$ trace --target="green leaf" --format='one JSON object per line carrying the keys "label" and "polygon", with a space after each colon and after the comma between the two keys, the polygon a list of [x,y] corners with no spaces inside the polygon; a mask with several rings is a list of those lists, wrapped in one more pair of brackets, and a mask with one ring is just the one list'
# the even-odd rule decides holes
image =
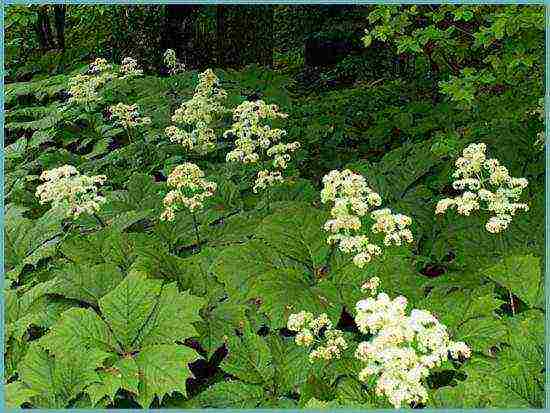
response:
{"label": "green leaf", "polygon": [[283,395],[292,392],[298,392],[300,387],[306,382],[311,365],[308,358],[308,352],[303,348],[296,345],[293,339],[282,339],[279,335],[271,334],[268,340],[272,357],[274,370],[274,383],[278,394]]}
{"label": "green leaf", "polygon": [[227,381],[225,382],[215,383],[197,396],[201,406],[205,408],[224,408],[247,409],[257,408],[265,397],[264,390],[261,386],[245,383],[238,381]]}
{"label": "green leaf", "polygon": [[98,302],[105,320],[109,325],[113,332],[125,351],[132,351],[140,346],[135,342],[140,338],[141,332],[145,324],[149,321],[159,299],[162,287],[160,281],[156,280],[149,280],[138,274],[130,274],[110,293],[105,296]]}
{"label": "green leaf", "polygon": [[449,329],[453,340],[466,342],[473,350],[487,353],[492,346],[496,345],[502,341],[504,332],[502,322],[494,312],[503,303],[493,295],[491,285],[473,290],[460,290],[449,287],[435,287],[418,307],[434,313],[442,324],[446,325]]}
{"label": "green leaf", "polygon": [[309,207],[305,204],[299,204],[280,210],[264,219],[257,231],[257,235],[268,243],[270,247],[287,257],[313,270],[325,263],[329,249],[326,240],[326,234],[323,230],[323,226],[327,218],[326,212]]}
{"label": "green leaf", "polygon": [[56,273],[57,289],[56,293],[60,294],[68,298],[77,299],[92,304],[97,305],[99,299],[112,290],[121,282],[124,277],[123,274],[117,266],[113,264],[100,264],[94,265],[74,264],[70,263]]}
{"label": "green leaf", "polygon": [[92,309],[72,308],[63,313],[62,317],[52,328],[49,333],[40,340],[42,346],[57,356],[62,356],[67,352],[79,352],[97,349],[108,352],[112,352],[121,351],[118,345],[115,341],[112,333],[108,326]]}
{"label": "green leaf", "polygon": [[88,387],[87,392],[90,395],[91,401],[94,406],[101,400],[106,397],[112,403],[116,394],[119,389],[124,389],[134,394],[138,394],[139,376],[138,366],[133,358],[123,358],[118,360],[109,368],[98,372],[101,379],[101,383],[94,383]]}
{"label": "green leaf", "polygon": [[7,408],[20,408],[22,404],[26,403],[30,403],[32,397],[38,395],[38,392],[32,389],[28,388],[20,382],[13,382],[8,384],[4,386],[6,400],[5,401]]}
{"label": "green leaf", "polygon": [[342,308],[336,287],[329,281],[323,281],[314,286],[309,283],[305,274],[301,271],[289,268],[280,268],[280,269],[258,274],[248,293],[249,298],[258,299],[261,303],[260,309],[270,318],[272,328],[282,328],[286,326],[288,317],[291,313],[304,310],[316,313],[326,313],[333,319],[338,319]]}
{"label": "green leaf", "polygon": [[292,263],[290,259],[283,257],[263,242],[259,240],[252,240],[242,245],[238,245],[225,248],[212,265],[211,270],[216,276],[225,286],[227,291],[233,302],[238,302],[246,299],[249,295],[250,289],[255,282],[257,277],[262,274],[286,266],[291,266]]}
{"label": "green leaf", "polygon": [[34,342],[20,366],[20,380],[25,386],[36,394],[32,403],[38,406],[52,408],[62,408],[69,407],[69,403],[90,385],[99,381],[99,377],[95,369],[100,366],[109,354],[95,349],[88,351],[72,352],[60,357],[51,357],[39,344]]}
{"label": "green leaf", "polygon": [[247,325],[243,333],[242,337],[231,337],[228,341],[228,355],[223,361],[220,366],[224,371],[238,378],[247,383],[254,384],[270,384],[274,373],[271,355],[269,348],[265,340],[259,336]]}
{"label": "green leaf", "polygon": [[530,255],[506,257],[502,262],[484,271],[483,274],[490,278],[497,283],[503,286],[513,293],[523,301],[532,307],[542,307],[544,302],[543,289],[543,280],[541,274],[540,258],[534,256]]}
{"label": "green leaf", "polygon": [[228,338],[235,335],[235,331],[239,329],[246,319],[246,306],[229,302],[223,302],[203,316],[204,320],[195,325],[200,335],[200,342],[202,347],[206,352],[209,357],[221,346],[225,343]]}
{"label": "green leaf", "polygon": [[164,395],[177,391],[185,396],[187,395],[185,384],[187,378],[191,377],[191,373],[187,364],[200,357],[195,351],[186,347],[170,344],[160,345],[150,346],[143,349],[136,358],[136,364],[138,365],[140,377],[138,402],[145,408],[148,408],[156,395],[161,400]]}

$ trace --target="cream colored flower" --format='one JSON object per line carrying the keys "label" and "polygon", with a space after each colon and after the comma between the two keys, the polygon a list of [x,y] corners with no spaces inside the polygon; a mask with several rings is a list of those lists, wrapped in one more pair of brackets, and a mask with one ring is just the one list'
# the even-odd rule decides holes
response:
{"label": "cream colored flower", "polygon": [[497,159],[488,159],[485,154],[486,144],[472,144],[463,150],[463,156],[456,161],[457,169],[453,175],[457,179],[453,183],[454,188],[459,190],[468,189],[457,197],[443,199],[438,202],[435,213],[440,214],[444,213],[450,208],[454,207],[459,214],[467,216],[478,210],[487,211],[495,216],[490,217],[485,226],[486,230],[491,233],[498,233],[508,228],[513,216],[519,211],[527,211],[530,207],[525,203],[518,202],[521,196],[522,190],[528,186],[528,179],[511,177],[506,167],[500,164]]}
{"label": "cream colored flower", "polygon": [[182,207],[188,210],[192,213],[203,208],[205,200],[213,195],[217,188],[216,183],[208,181],[204,179],[204,174],[197,165],[190,163],[185,163],[176,167],[169,176],[167,182],[168,186],[174,189],[167,193],[163,201],[165,209],[161,216],[161,220],[165,220],[172,221],[175,217],[175,213]]}
{"label": "cream colored flower", "polygon": [[69,216],[76,217],[83,213],[87,213],[92,214],[98,211],[105,200],[104,196],[99,195],[97,186],[102,184],[107,180],[104,175],[91,176],[81,175],[74,166],[68,165],[42,172],[40,179],[45,182],[36,188],[36,194],[41,204],[51,202],[54,207],[60,205],[67,207]]}

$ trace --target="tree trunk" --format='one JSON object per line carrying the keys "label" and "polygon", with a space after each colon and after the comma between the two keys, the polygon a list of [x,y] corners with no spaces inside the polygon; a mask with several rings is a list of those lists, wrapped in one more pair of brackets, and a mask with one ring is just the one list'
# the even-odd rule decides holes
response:
{"label": "tree trunk", "polygon": [[41,50],[49,50],[55,47],[53,39],[48,11],[48,6],[39,6],[37,10],[38,15],[35,28],[38,37],[39,45]]}
{"label": "tree trunk", "polygon": [[65,51],[65,38],[64,33],[65,27],[66,5],[54,5],[55,26],[56,30],[58,48]]}
{"label": "tree trunk", "polygon": [[274,9],[272,5],[236,6],[225,6],[219,5],[217,9],[217,63],[219,67],[227,67],[238,68],[253,63],[269,67],[273,65],[273,48],[274,44],[273,31],[273,19]]}

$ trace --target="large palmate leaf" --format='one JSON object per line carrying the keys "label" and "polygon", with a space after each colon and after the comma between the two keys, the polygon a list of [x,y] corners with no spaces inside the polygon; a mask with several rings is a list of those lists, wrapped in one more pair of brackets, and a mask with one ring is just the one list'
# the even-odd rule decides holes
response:
{"label": "large palmate leaf", "polygon": [[42,259],[50,257],[55,254],[57,244],[59,243],[62,233],[61,225],[65,215],[58,209],[51,209],[38,219],[34,220],[23,217],[24,209],[9,204],[6,209],[5,220],[6,224],[4,237],[5,243],[4,249],[5,265],[6,274],[8,278],[17,278],[25,265],[35,265]]}
{"label": "large palmate leaf", "polygon": [[333,319],[338,319],[342,309],[342,306],[336,285],[327,280],[313,284],[306,274],[302,271],[290,268],[282,268],[259,274],[249,286],[248,297],[260,301],[260,310],[268,316],[272,328],[282,328],[286,326],[288,316],[292,313],[304,310],[314,313],[326,313]]}
{"label": "large palmate leaf", "polygon": [[20,340],[27,329],[30,325],[41,321],[45,319],[47,308],[50,300],[47,294],[56,292],[56,285],[55,281],[48,281],[37,285],[22,294],[18,294],[18,290],[5,290],[5,308],[6,312],[5,327],[6,334],[5,338],[7,342],[13,335],[13,337]]}
{"label": "large palmate leaf", "polygon": [[541,270],[540,259],[532,255],[527,255],[521,256],[515,255],[506,258],[498,264],[484,271],[485,275],[497,283],[505,287],[517,296],[531,307],[542,307],[544,303],[543,286],[543,280],[541,274]]}
{"label": "large palmate leaf", "polygon": [[99,299],[114,289],[122,280],[124,276],[121,270],[115,264],[98,264],[94,265],[76,264],[70,263],[56,272],[56,293],[66,297],[97,305]]}
{"label": "large palmate leaf", "polygon": [[149,406],[156,395],[161,399],[166,394],[170,394],[176,390],[186,396],[186,390],[185,383],[187,378],[191,377],[191,373],[188,366],[189,363],[197,358],[197,353],[192,349],[181,346],[164,344],[165,345],[155,345],[144,348],[136,358],[136,363],[138,367],[140,377],[138,402],[143,406]]}
{"label": "large palmate leaf", "polygon": [[234,336],[236,331],[239,329],[246,319],[246,313],[245,315],[246,306],[229,302],[222,302],[203,316],[204,321],[195,324],[200,336],[200,342],[202,347],[206,352],[209,357],[221,346],[226,342],[228,338]]}
{"label": "large palmate leaf", "polygon": [[124,233],[116,229],[108,227],[86,236],[78,235],[64,241],[61,247],[62,254],[74,263],[84,265],[91,266],[97,264],[113,264],[123,269],[127,270],[135,259],[137,249],[155,248],[156,244],[155,240],[148,237],[144,234],[136,233]]}
{"label": "large palmate leaf", "polygon": [[296,265],[303,268],[302,264],[295,264],[289,258],[282,256],[271,248],[264,242],[260,240],[252,240],[244,244],[232,246],[225,248],[212,265],[211,270],[216,276],[220,282],[224,284],[229,295],[233,301],[241,301],[248,297],[250,290],[256,279],[263,273],[283,267],[289,267]]}
{"label": "large palmate leaf", "polygon": [[[89,394],[94,403],[105,397],[112,399],[119,387],[137,394],[136,400],[145,407],[149,406],[155,396],[161,398],[166,394],[176,391],[185,394],[185,379],[191,375],[188,363],[198,357],[194,350],[175,344],[189,337],[198,335],[192,323],[200,321],[198,313],[204,302],[201,298],[192,296],[188,293],[178,293],[176,283],[162,285],[161,280],[146,279],[142,274],[134,272],[127,276],[113,291],[99,299],[99,313],[92,309],[76,308],[66,311],[49,333],[40,340],[41,344],[57,357],[67,356],[76,351],[102,351],[109,354],[109,364],[104,364],[97,384],[92,387]],[[134,377],[136,368],[139,381],[136,386]]]}
{"label": "large palmate leaf", "polygon": [[[147,210],[156,210],[162,207],[162,191],[165,187],[165,183],[157,183],[150,175],[135,173],[129,180],[127,184],[127,190],[114,193],[110,199],[109,205],[112,209],[112,213],[116,213],[134,210],[144,211]],[[110,207],[105,209],[110,212]]]}
{"label": "large palmate leaf", "polygon": [[360,289],[364,282],[373,277],[379,277],[381,284],[380,288],[391,296],[404,295],[412,305],[422,299],[424,294],[423,287],[426,279],[417,272],[413,262],[411,252],[405,247],[394,247],[381,256],[376,257],[363,268],[359,268],[353,264],[351,257],[337,252],[333,256],[330,262],[327,278],[333,282],[337,289],[343,303],[345,303],[348,309],[354,308],[356,302],[364,297],[365,293]]}
{"label": "large palmate leaf", "polygon": [[32,393],[30,398],[32,403],[37,406],[53,408],[61,408],[70,407],[71,402],[90,385],[99,381],[99,376],[95,370],[102,365],[108,354],[96,349],[89,351],[76,351],[66,355],[53,357],[35,341],[31,346],[19,369],[20,380],[20,389],[24,389],[28,394]]}
{"label": "large palmate leaf", "polygon": [[482,358],[475,357],[467,362],[463,370],[467,376],[465,380],[459,382],[453,387],[443,387],[434,394],[434,403],[436,407],[440,406],[462,408],[500,407],[505,408],[542,408],[544,399],[544,320],[540,311],[532,310],[515,317],[507,323],[505,331],[507,344],[496,354],[496,359]]}
{"label": "large palmate leaf", "polygon": [[250,325],[246,325],[242,336],[233,336],[228,341],[228,355],[221,364],[220,367],[226,372],[250,384],[267,385],[271,384],[274,371],[270,349],[265,340],[254,332],[250,327]]}
{"label": "large palmate leaf", "polygon": [[196,398],[202,407],[209,408],[224,408],[247,409],[256,408],[265,398],[265,390],[260,386],[233,380],[224,382],[217,383],[209,387],[203,392],[199,394]]}
{"label": "large palmate leaf", "polygon": [[425,309],[435,314],[441,322],[449,328],[453,340],[466,342],[474,351],[485,352],[502,341],[504,332],[502,320],[497,316],[495,312],[503,302],[493,295],[491,286],[486,286],[473,290],[461,290],[443,287],[434,288],[423,302],[419,303],[419,308]]}
{"label": "large palmate leaf", "polygon": [[278,210],[264,219],[257,231],[257,236],[265,240],[270,247],[285,256],[302,264],[313,271],[325,264],[329,250],[326,240],[326,234],[323,230],[323,226],[327,218],[326,212],[311,207],[306,204],[298,203],[289,207]]}
{"label": "large palmate leaf", "polygon": [[391,203],[404,197],[409,191],[413,190],[439,161],[438,157],[431,152],[430,148],[433,143],[429,140],[418,143],[405,144],[385,154],[381,161],[373,164],[363,162],[349,165],[346,166],[352,170],[363,174],[366,178],[369,185],[374,190],[379,193],[386,202]]}

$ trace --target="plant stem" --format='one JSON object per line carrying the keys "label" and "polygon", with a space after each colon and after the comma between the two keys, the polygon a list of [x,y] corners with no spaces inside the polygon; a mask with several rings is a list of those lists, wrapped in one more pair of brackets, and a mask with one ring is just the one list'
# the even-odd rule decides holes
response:
{"label": "plant stem", "polygon": [[200,238],[199,234],[197,221],[196,218],[195,213],[192,213],[193,223],[196,238],[197,246],[200,252],[201,247],[200,244]]}

